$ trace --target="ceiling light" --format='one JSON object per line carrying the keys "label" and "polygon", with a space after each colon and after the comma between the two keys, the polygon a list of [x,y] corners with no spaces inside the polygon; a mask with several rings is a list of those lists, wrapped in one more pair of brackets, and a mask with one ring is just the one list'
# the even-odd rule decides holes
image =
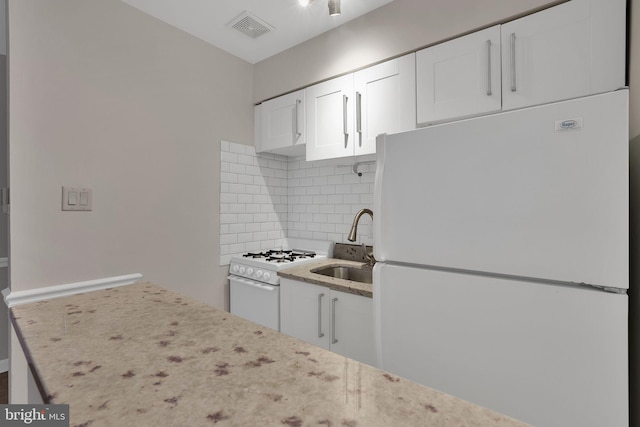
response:
{"label": "ceiling light", "polygon": [[298,0],[300,5],[300,6],[305,7],[306,7],[310,4],[312,0]]}
{"label": "ceiling light", "polygon": [[341,11],[340,6],[340,0],[328,0],[329,14],[331,16],[335,16],[340,15]]}

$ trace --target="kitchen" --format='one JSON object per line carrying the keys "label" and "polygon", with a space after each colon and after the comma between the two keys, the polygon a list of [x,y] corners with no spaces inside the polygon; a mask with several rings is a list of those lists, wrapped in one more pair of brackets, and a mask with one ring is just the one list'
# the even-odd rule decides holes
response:
{"label": "kitchen", "polygon": [[[547,1],[501,2],[447,2],[436,15],[430,5],[398,0],[338,30],[252,66],[115,1],[88,6],[76,1],[9,3],[10,63],[10,141],[21,141],[12,145],[10,157],[12,190],[12,292],[141,271],[146,279],[168,287],[184,286],[175,290],[222,309],[227,300],[226,267],[219,267],[219,172],[221,140],[253,144],[253,103],[468,31],[552,3]],[[92,216],[63,216],[59,211],[59,186],[68,182],[94,187],[96,207]],[[639,96],[632,90],[631,138],[640,133],[634,101]],[[630,75],[631,85],[638,74],[633,54]],[[333,50],[322,54],[325,44],[331,44]],[[342,44],[331,43],[339,36]],[[346,237],[348,226],[341,233]]]}

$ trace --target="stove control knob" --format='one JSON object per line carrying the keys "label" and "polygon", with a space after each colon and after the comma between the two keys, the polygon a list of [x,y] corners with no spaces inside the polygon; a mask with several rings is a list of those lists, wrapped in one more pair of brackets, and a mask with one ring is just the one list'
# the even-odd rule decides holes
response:
{"label": "stove control knob", "polygon": [[261,270],[257,270],[255,274],[255,277],[259,279],[263,276],[263,271]]}
{"label": "stove control knob", "polygon": [[239,269],[239,266],[237,264],[233,264],[235,265],[232,265],[232,272],[234,273],[238,273]]}
{"label": "stove control knob", "polygon": [[239,269],[239,273],[242,275],[245,274],[245,267],[243,266],[242,265]]}
{"label": "stove control knob", "polygon": [[249,267],[248,267],[246,271],[246,272],[248,276],[252,276],[253,274],[253,270],[254,272],[253,268]]}
{"label": "stove control knob", "polygon": [[265,281],[269,281],[269,280],[271,276],[272,275],[268,272],[264,272],[262,276],[263,280]]}

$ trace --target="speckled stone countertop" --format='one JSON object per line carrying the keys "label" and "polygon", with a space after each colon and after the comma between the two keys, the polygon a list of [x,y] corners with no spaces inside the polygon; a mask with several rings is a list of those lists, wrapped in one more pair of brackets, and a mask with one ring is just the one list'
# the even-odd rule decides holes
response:
{"label": "speckled stone countertop", "polygon": [[305,282],[325,286],[340,291],[347,292],[368,297],[372,297],[372,285],[365,283],[331,277],[315,273],[310,271],[317,268],[341,265],[362,268],[365,263],[341,259],[327,258],[326,259],[305,263],[295,267],[287,268],[278,271],[278,275],[282,277]]}
{"label": "speckled stone countertop", "polygon": [[148,283],[132,285],[19,306],[11,308],[11,317],[33,370],[49,403],[70,403],[70,426],[206,426],[210,425],[251,426],[523,426],[520,422],[279,333]]}

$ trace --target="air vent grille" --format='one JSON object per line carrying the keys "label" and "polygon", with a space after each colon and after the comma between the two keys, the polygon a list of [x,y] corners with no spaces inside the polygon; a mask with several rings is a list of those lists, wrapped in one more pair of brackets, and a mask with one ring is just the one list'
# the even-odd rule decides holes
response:
{"label": "air vent grille", "polygon": [[245,11],[228,24],[233,28],[254,39],[272,31],[274,28],[259,18],[246,11]]}

